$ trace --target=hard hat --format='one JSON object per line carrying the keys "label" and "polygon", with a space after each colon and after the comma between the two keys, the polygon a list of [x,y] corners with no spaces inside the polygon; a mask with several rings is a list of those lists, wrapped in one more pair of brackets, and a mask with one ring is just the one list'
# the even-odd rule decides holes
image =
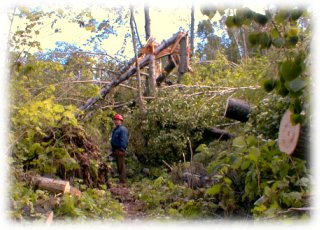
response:
{"label": "hard hat", "polygon": [[119,120],[123,121],[123,118],[121,114],[117,114],[114,116],[114,120]]}

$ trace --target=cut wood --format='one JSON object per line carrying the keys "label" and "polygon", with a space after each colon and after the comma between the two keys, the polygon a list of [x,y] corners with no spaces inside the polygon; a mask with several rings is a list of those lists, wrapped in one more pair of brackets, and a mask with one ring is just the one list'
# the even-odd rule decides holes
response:
{"label": "cut wood", "polygon": [[66,193],[70,193],[70,183],[67,181],[54,179],[50,178],[42,177],[37,177],[33,178],[33,182],[34,181],[36,186],[39,188],[47,190],[51,192],[57,193],[61,193],[65,194]]}
{"label": "cut wood", "polygon": [[244,101],[242,100],[231,98],[229,98],[227,102],[225,110],[224,117],[229,118],[243,122],[244,122],[248,121],[249,117],[248,116],[251,110],[250,105]]}
{"label": "cut wood", "polygon": [[168,60],[168,64],[164,67],[164,69],[160,75],[156,78],[156,82],[157,86],[160,86],[163,81],[165,81],[166,78],[172,71],[176,66],[174,62],[173,61],[172,57],[169,56]]}
{"label": "cut wood", "polygon": [[299,124],[293,125],[290,118],[292,113],[289,109],[284,113],[284,114],[281,120],[279,130],[279,139],[278,143],[280,151],[281,151],[291,156],[293,156],[298,157],[303,159],[307,159],[309,151],[309,136],[308,127],[307,125],[301,126],[301,124]]}
{"label": "cut wood", "polygon": [[72,186],[70,188],[70,193],[72,196],[81,197],[82,194],[80,190]]}
{"label": "cut wood", "polygon": [[[135,74],[137,70],[135,65],[133,64],[132,59],[128,62],[130,63],[132,62],[132,65],[123,69],[124,73],[122,73],[120,77],[116,79],[109,84],[105,85],[100,91],[98,96],[91,98],[86,101],[86,103],[79,107],[79,109],[86,112],[87,111],[95,104],[100,100],[105,98],[107,94],[111,92],[112,89],[124,81],[128,79],[134,74]],[[161,51],[173,44],[174,44],[185,35],[183,34],[185,33],[179,32],[177,33],[167,40],[163,42],[154,50],[154,54],[156,57],[156,59],[160,58]],[[150,56],[150,54],[148,55],[143,55],[137,59],[138,63],[139,68],[143,68],[148,65]],[[163,54],[163,56],[168,55],[171,53],[167,54]],[[76,113],[76,117],[80,116]],[[171,49],[174,50],[174,48]]]}
{"label": "cut wood", "polygon": [[50,213],[48,214],[46,219],[45,224],[50,225],[52,223],[53,217],[53,211],[50,211],[52,212],[48,212]]}

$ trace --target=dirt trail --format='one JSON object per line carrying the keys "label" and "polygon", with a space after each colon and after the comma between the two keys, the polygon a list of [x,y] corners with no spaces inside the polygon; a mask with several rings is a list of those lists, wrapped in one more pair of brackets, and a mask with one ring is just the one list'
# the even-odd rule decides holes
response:
{"label": "dirt trail", "polygon": [[125,213],[126,211],[125,219],[132,220],[141,220],[143,219],[147,216],[144,212],[144,207],[142,202],[137,199],[136,198],[133,191],[132,191],[128,185],[118,184],[114,184],[110,189],[110,191],[117,200],[123,205],[124,209]]}

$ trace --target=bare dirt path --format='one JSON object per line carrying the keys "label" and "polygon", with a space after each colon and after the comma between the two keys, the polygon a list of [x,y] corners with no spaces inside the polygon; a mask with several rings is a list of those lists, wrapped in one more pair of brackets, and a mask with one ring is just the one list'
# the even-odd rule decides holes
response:
{"label": "bare dirt path", "polygon": [[126,211],[125,219],[128,220],[143,220],[146,216],[144,209],[143,203],[136,198],[132,190],[131,190],[129,185],[125,184],[114,184],[110,189],[110,191],[113,195],[123,206],[125,213]]}

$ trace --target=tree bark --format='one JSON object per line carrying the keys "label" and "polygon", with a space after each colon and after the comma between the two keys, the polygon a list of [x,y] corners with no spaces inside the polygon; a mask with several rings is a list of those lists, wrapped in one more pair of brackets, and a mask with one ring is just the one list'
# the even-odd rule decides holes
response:
{"label": "tree bark", "polygon": [[37,187],[56,193],[70,193],[70,185],[68,181],[59,180],[50,178],[42,177],[36,177],[34,178],[33,179],[34,183]]}
{"label": "tree bark", "polygon": [[279,139],[278,143],[280,151],[284,152],[288,155],[304,159],[308,161],[309,159],[309,150],[310,142],[309,125],[303,125],[299,124],[293,125],[290,118],[292,113],[288,109],[284,114],[281,120],[279,130]]}
{"label": "tree bark", "polygon": [[172,61],[172,57],[169,56],[168,61],[168,63],[165,67],[163,72],[156,78],[156,82],[157,86],[160,86],[163,81],[165,81],[166,78],[172,71],[176,66],[174,62]]}
{"label": "tree bark", "polygon": [[188,40],[187,35],[180,40],[180,58],[178,70],[179,74],[178,78],[177,83],[180,84],[182,79],[183,74],[187,72],[188,70],[189,63],[188,46]]}
{"label": "tree bark", "polygon": [[240,28],[241,36],[242,36],[243,46],[243,50],[244,58],[247,60],[249,56],[247,45],[247,41],[245,33],[244,28]]}
{"label": "tree bark", "polygon": [[[155,95],[156,88],[155,77],[155,58],[154,54],[150,54],[149,65],[149,76],[147,76],[146,83],[145,95],[148,97],[149,96],[154,97]],[[147,4],[144,9],[145,17],[145,28],[146,40],[148,40],[150,38],[151,34],[151,21],[149,13],[149,7]]]}
{"label": "tree bark", "polygon": [[138,82],[138,99],[140,111],[143,112],[144,110],[144,105],[142,97],[141,80],[139,63],[138,58],[136,40],[136,36],[133,23],[134,19],[133,11],[133,7],[131,5],[130,10],[130,22],[132,37],[133,46],[133,50],[135,55],[136,63],[136,70]]}
{"label": "tree bark", "polygon": [[146,40],[148,40],[150,38],[151,34],[151,21],[149,13],[149,7],[147,4],[144,8],[145,20],[145,26]]}
{"label": "tree bark", "polygon": [[251,110],[250,105],[243,101],[238,99],[229,98],[225,109],[224,117],[234,119],[239,121],[244,122],[248,121],[249,117],[248,116]]}
{"label": "tree bark", "polygon": [[151,54],[150,56],[149,63],[149,75],[147,77],[146,92],[146,96],[149,97],[154,97],[155,95],[156,88],[155,73],[155,56]]}
{"label": "tree bark", "polygon": [[190,38],[191,42],[190,40],[191,46],[191,57],[194,56],[194,20],[195,22],[194,13],[195,8],[194,6],[194,2],[192,3],[191,14],[191,28],[190,32],[191,32]]}

